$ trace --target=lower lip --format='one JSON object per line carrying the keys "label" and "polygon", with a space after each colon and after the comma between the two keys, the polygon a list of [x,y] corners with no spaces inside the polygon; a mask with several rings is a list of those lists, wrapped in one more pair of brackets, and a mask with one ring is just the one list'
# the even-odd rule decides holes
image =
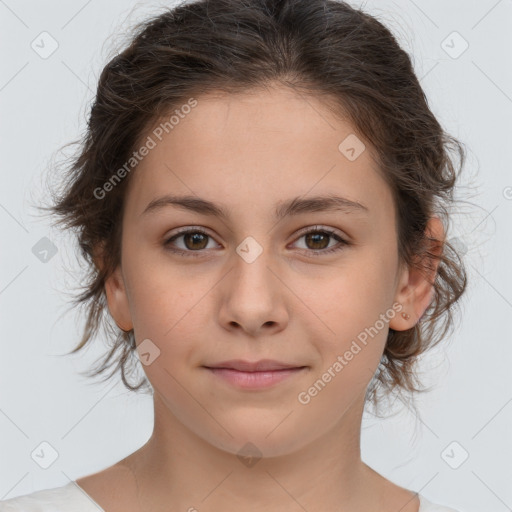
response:
{"label": "lower lip", "polygon": [[209,371],[233,385],[246,389],[262,389],[270,387],[290,377],[298,374],[307,368],[306,367],[285,369],[281,370],[263,371],[248,372],[225,368],[207,368]]}

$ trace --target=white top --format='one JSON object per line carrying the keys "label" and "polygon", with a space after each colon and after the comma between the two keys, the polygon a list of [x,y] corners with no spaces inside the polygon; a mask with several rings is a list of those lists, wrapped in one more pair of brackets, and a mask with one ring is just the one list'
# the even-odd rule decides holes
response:
{"label": "white top", "polygon": [[[72,481],[63,486],[55,488],[37,491],[32,493],[2,501],[0,501],[0,512],[106,512],[74,481]],[[419,493],[420,505],[419,512],[458,512],[454,509],[442,506],[431,502]]]}

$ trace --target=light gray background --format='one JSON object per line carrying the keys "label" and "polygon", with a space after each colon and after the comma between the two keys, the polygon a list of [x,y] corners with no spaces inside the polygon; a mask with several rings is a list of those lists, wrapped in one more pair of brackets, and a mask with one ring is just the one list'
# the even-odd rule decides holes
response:
{"label": "light gray background", "polygon": [[[60,356],[76,345],[80,331],[80,318],[68,312],[68,292],[79,282],[80,269],[70,237],[50,228],[29,205],[43,194],[41,187],[55,151],[81,134],[100,71],[107,62],[121,28],[160,10],[164,3],[111,0],[68,1],[0,0],[1,67],[0,74],[1,155],[0,222],[1,229],[0,304],[2,327],[0,369],[0,500],[60,485],[113,464],[142,445],[152,431],[152,398],[128,392],[119,380],[100,385],[78,374],[102,354],[101,340],[80,356]],[[510,164],[512,99],[512,74],[510,55],[512,44],[512,0],[458,1],[367,1],[363,7],[394,30],[406,50],[414,54],[414,64],[432,108],[446,130],[461,139],[469,150],[461,196],[479,207],[458,212],[448,238],[457,237],[465,247],[470,286],[462,306],[462,317],[452,338],[423,358],[421,369],[434,390],[418,399],[420,418],[404,407],[387,421],[364,417],[362,436],[362,457],[368,464],[398,484],[464,512],[512,510],[512,388],[510,384],[512,293],[510,255],[512,251],[512,173]],[[30,46],[43,30],[49,32],[60,46],[48,59],[42,59]],[[45,470],[30,456],[46,441],[58,452],[58,459]],[[58,248],[57,254],[44,264],[31,250],[45,236]],[[457,31],[470,46],[457,59],[447,54],[462,48],[452,32]],[[449,467],[459,465],[466,451],[469,456],[457,469]]]}

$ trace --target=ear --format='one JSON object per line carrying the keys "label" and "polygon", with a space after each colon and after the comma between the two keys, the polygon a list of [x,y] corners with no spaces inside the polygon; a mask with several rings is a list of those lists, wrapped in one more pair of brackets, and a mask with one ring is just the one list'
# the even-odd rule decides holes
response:
{"label": "ear", "polygon": [[[124,331],[127,332],[133,329],[128,299],[124,279],[122,273],[121,265],[118,265],[114,272],[105,279],[105,291],[109,312],[119,328]],[[94,261],[97,267],[101,269],[103,265],[102,254],[103,247],[98,247],[94,252]]]}
{"label": "ear", "polygon": [[[436,258],[425,255],[421,265],[422,270],[408,267],[403,270],[400,277],[395,297],[395,302],[402,304],[403,308],[389,323],[389,327],[394,330],[399,331],[410,329],[416,324],[430,304],[432,300],[434,289],[430,283],[434,282],[443,248],[445,237],[445,233],[443,225],[441,221],[438,217],[431,217],[426,227],[425,233],[427,237],[434,239],[430,241],[429,251]],[[403,318],[402,313],[409,315],[409,319]]]}

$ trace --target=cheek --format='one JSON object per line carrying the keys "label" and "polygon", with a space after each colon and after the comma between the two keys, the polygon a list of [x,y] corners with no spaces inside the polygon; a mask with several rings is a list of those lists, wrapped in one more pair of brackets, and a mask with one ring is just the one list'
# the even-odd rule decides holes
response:
{"label": "cheek", "polygon": [[149,332],[161,338],[165,336],[186,315],[191,311],[204,293],[207,283],[201,277],[190,275],[190,270],[183,270],[166,255],[164,249],[149,249],[139,248],[130,253],[127,249],[127,255],[123,264],[126,268],[127,281],[129,282],[129,297],[135,329],[140,331],[141,335],[148,336]]}
{"label": "cheek", "polygon": [[322,369],[332,368],[339,355],[343,357],[343,370],[335,375],[345,374],[344,378],[357,379],[359,374],[365,381],[370,379],[382,356],[389,329],[389,322],[395,314],[392,304],[394,292],[390,258],[378,257],[374,253],[362,251],[349,265],[334,270],[332,279],[324,281],[323,286],[308,294],[308,304],[323,322],[315,322],[321,326],[322,333],[328,334],[316,337],[319,354],[322,354]]}
{"label": "cheek", "polygon": [[[152,355],[152,363],[143,367],[150,380],[157,379],[164,381],[182,370],[185,362],[190,362],[193,355],[193,340],[198,337],[197,332],[202,330],[201,319],[204,314],[204,305],[199,301],[205,293],[202,289],[206,286],[203,279],[185,279],[174,271],[170,272],[170,266],[158,266],[139,263],[134,259],[125,262],[130,306],[137,345],[146,344],[138,349],[141,360],[144,364],[142,353],[149,351]],[[163,384],[169,387],[169,382]],[[198,289],[202,282],[202,288]]]}

